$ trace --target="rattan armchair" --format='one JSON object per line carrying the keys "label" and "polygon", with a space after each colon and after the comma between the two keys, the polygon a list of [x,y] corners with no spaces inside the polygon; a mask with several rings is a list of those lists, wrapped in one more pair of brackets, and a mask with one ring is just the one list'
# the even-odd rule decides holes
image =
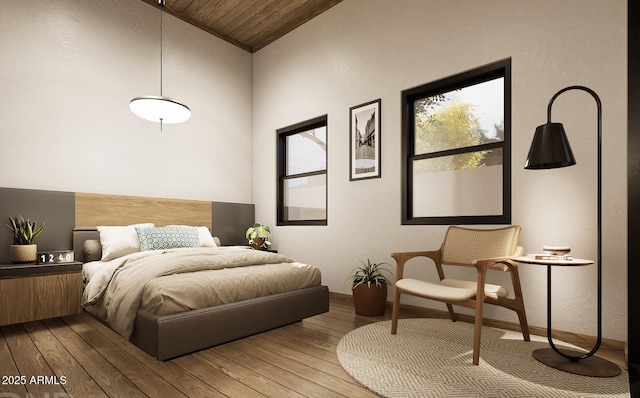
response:
{"label": "rattan armchair", "polygon": [[[517,245],[521,227],[515,225],[496,229],[475,229],[453,226],[449,227],[439,250],[431,251],[407,252],[391,253],[397,264],[394,300],[393,304],[391,333],[396,335],[401,294],[407,294],[443,302],[446,304],[451,319],[455,322],[457,318],[452,305],[457,305],[475,309],[475,328],[473,350],[473,365],[479,365],[481,334],[483,319],[483,307],[484,303],[505,307],[517,313],[522,334],[525,341],[530,339],[517,265],[510,257],[523,255],[523,248]],[[426,257],[433,260],[440,280],[433,282],[404,277],[404,271],[407,261],[417,257]],[[475,267],[477,278],[473,281],[445,278],[443,265],[450,266]],[[502,286],[487,284],[486,279],[488,270],[498,270],[510,273],[514,296],[509,298],[509,291]]]}

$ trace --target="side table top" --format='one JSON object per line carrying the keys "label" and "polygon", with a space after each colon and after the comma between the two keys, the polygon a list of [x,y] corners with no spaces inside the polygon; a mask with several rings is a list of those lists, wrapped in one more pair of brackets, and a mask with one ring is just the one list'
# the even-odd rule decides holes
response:
{"label": "side table top", "polygon": [[520,256],[510,258],[514,261],[524,263],[542,265],[565,266],[580,266],[589,265],[594,263],[594,261],[585,259],[578,259],[574,258],[569,260],[550,260],[536,259],[532,257],[526,256]]}
{"label": "side table top", "polygon": [[0,278],[29,276],[34,275],[40,275],[61,273],[70,272],[82,272],[82,262],[70,262],[68,263],[56,263],[38,264],[34,263],[18,264],[0,264]]}

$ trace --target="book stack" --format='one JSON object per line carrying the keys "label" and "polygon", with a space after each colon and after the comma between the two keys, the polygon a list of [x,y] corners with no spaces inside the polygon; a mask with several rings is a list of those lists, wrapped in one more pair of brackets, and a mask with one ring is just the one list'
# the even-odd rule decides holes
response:
{"label": "book stack", "polygon": [[542,254],[528,254],[528,257],[537,260],[558,261],[569,261],[573,260],[574,257],[569,255],[557,255],[548,253],[544,253]]}
{"label": "book stack", "polygon": [[573,256],[569,256],[568,254],[571,250],[569,246],[546,245],[542,248],[544,252],[543,254],[529,254],[528,257],[536,260],[559,261],[569,261],[573,260]]}

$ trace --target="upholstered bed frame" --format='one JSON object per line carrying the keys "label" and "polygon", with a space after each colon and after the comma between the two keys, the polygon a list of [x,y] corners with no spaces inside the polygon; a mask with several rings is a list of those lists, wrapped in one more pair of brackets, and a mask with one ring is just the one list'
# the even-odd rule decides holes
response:
{"label": "upholstered bed frame", "polygon": [[[157,316],[142,310],[138,310],[133,333],[129,341],[159,360],[166,360],[296,322],[308,317],[329,311],[329,292],[326,286],[321,285],[296,291],[269,296],[166,316]],[[99,233],[95,227],[75,227],[73,234],[73,248],[76,261],[84,261],[83,245],[86,240],[99,239]],[[96,225],[124,225],[128,223],[120,219]],[[147,203],[143,207],[150,212],[148,204],[155,206],[159,200],[154,199],[152,204]],[[163,220],[165,224],[185,222],[175,220]],[[127,207],[132,201],[132,197],[126,197]],[[122,216],[122,205],[117,212]],[[146,198],[139,198],[143,203]],[[135,216],[132,222],[137,222]]]}

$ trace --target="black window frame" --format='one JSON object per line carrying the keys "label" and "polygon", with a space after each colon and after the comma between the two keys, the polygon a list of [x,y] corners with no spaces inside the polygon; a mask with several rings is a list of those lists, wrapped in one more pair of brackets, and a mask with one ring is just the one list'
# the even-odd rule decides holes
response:
{"label": "black window frame", "polygon": [[[511,119],[511,59],[508,58],[430,83],[402,91],[402,165],[401,169],[402,189],[402,225],[462,225],[485,224],[511,224],[511,200],[511,144],[512,140]],[[446,156],[469,152],[469,148],[476,150],[503,148],[502,203],[503,207],[501,215],[478,215],[414,217],[412,213],[413,209],[413,161],[433,157],[433,154],[427,154],[415,155],[415,117],[414,100],[448,92],[492,80],[500,77],[504,77],[504,140],[500,143],[489,143],[471,147],[459,148],[438,152],[439,156]]]}
{"label": "black window frame", "polygon": [[[277,226],[297,225],[318,226],[326,226],[328,222],[328,116],[324,115],[288,126],[277,130],[277,174],[278,178],[277,197]],[[284,201],[285,195],[285,182],[289,179],[313,176],[316,175],[325,175],[325,219],[301,220],[289,220],[285,219],[286,213]],[[314,129],[320,127],[325,127],[327,136],[327,148],[325,152],[326,157],[324,170],[287,175],[287,147],[286,140],[288,136]]]}

